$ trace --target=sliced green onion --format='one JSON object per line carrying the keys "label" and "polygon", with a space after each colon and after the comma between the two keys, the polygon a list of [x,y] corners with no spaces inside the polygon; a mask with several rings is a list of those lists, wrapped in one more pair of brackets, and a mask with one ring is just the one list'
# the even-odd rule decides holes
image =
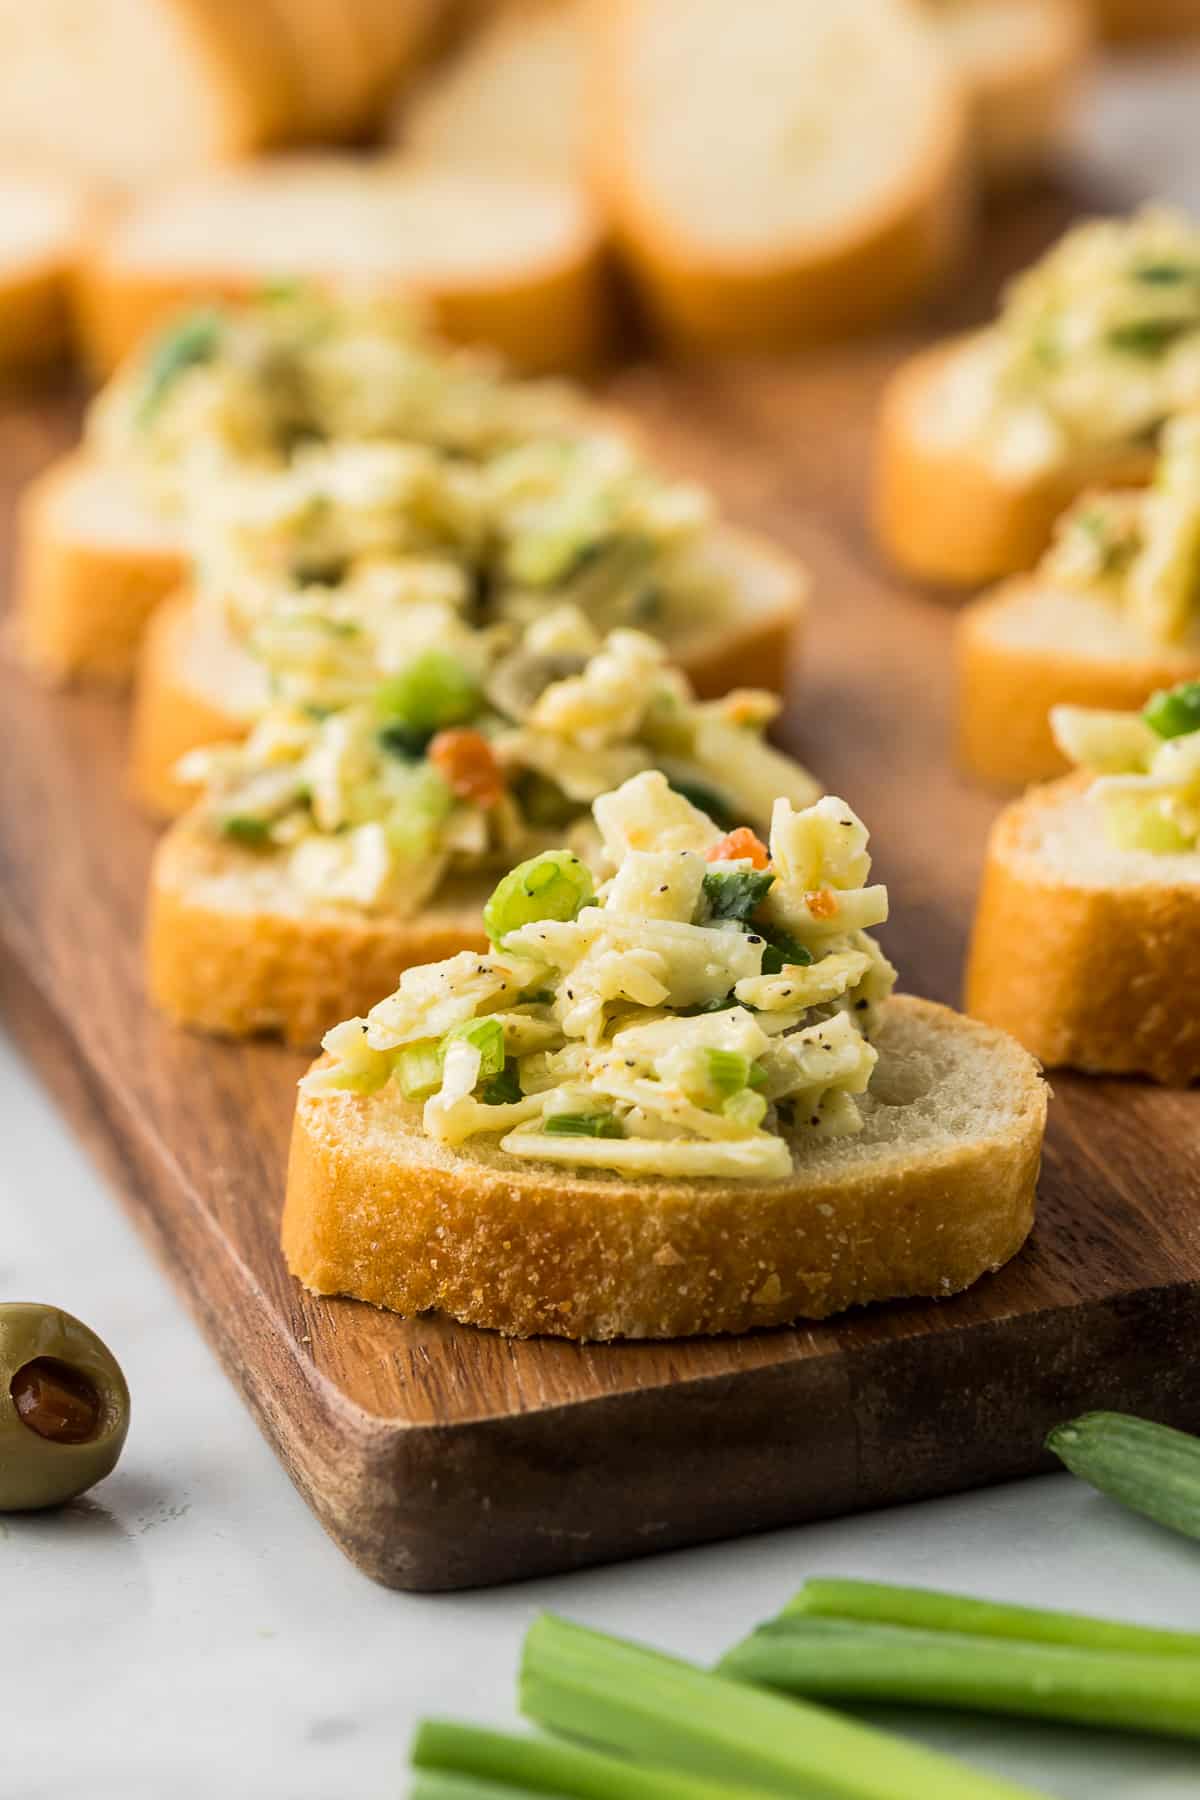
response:
{"label": "sliced green onion", "polygon": [[514,1104],[523,1099],[523,1091],[520,1084],[518,1059],[509,1056],[500,1071],[486,1081],[479,1094],[482,1103],[489,1105]]}
{"label": "sliced green onion", "polygon": [[413,1766],[421,1770],[449,1771],[502,1784],[498,1792],[524,1791],[589,1800],[758,1800],[765,1790],[704,1780],[658,1767],[647,1767],[572,1744],[436,1720],[421,1721],[412,1750]]}
{"label": "sliced green onion", "polygon": [[447,651],[431,648],[421,653],[376,689],[374,699],[376,714],[383,722],[385,731],[405,731],[430,736],[439,729],[466,721],[476,714],[482,702],[481,690],[473,675],[456,656]]}
{"label": "sliced green onion", "polygon": [[543,1119],[543,1129],[549,1135],[578,1136],[615,1139],[624,1137],[625,1133],[618,1119],[610,1112],[576,1113],[547,1113]]}
{"label": "sliced green onion", "polygon": [[437,843],[439,828],[454,806],[454,795],[448,784],[432,765],[424,762],[412,770],[400,772],[398,786],[385,822],[385,833],[390,847],[399,855],[409,859],[416,859],[429,855]]}
{"label": "sliced green onion", "polygon": [[443,1060],[451,1044],[456,1041],[464,1041],[480,1052],[480,1079],[499,1076],[505,1065],[505,1048],[504,1029],[500,1020],[494,1017],[484,1017],[467,1021],[453,1028],[444,1035],[439,1046],[439,1055]]}
{"label": "sliced green onion", "polygon": [[902,1795],[927,1800],[1029,1800],[1030,1790],[974,1770],[954,1760],[832,1713],[712,1674],[687,1663],[549,1615],[540,1616],[526,1635],[520,1683],[520,1704],[525,1715],[553,1731],[591,1741],[629,1756],[793,1797],[820,1796],[825,1800],[896,1800]]}
{"label": "sliced green onion", "polygon": [[1200,322],[1193,318],[1166,317],[1152,318],[1131,321],[1111,328],[1106,335],[1106,341],[1111,348],[1150,358],[1160,355],[1177,339],[1196,330]]}
{"label": "sliced green onion", "polygon": [[1200,682],[1187,682],[1169,690],[1160,690],[1153,695],[1143,710],[1142,717],[1161,738],[1168,739],[1200,730]]}
{"label": "sliced green onion", "polygon": [[270,821],[251,815],[240,815],[234,814],[221,818],[219,825],[221,834],[236,842],[249,847],[261,847],[269,841],[270,831]]}
{"label": "sliced green onion", "polygon": [[1071,1472],[1129,1508],[1191,1538],[1200,1539],[1200,1439],[1164,1425],[1117,1413],[1093,1412],[1055,1428],[1045,1442]]}
{"label": "sliced green onion", "polygon": [[753,1074],[759,1073],[749,1057],[736,1051],[709,1048],[703,1051],[703,1065],[707,1083],[722,1096],[733,1095],[746,1088]]}
{"label": "sliced green onion", "polygon": [[1072,1645],[1090,1649],[1200,1656],[1200,1634],[1126,1624],[1090,1615],[1002,1603],[934,1590],[839,1578],[811,1578],[785,1608],[782,1617],[813,1616],[857,1620],[1034,1643]]}
{"label": "sliced green onion", "polygon": [[756,926],[757,934],[764,938],[766,946],[763,953],[762,974],[779,974],[785,966],[810,966],[814,960],[811,952],[802,944],[785,932],[777,929],[766,931]]}
{"label": "sliced green onion", "polygon": [[211,309],[191,313],[159,339],[149,361],[141,399],[137,409],[136,424],[144,429],[152,423],[174,382],[185,370],[214,360],[220,348],[222,325],[221,315]]}
{"label": "sliced green onion", "polygon": [[703,895],[708,904],[710,916],[715,919],[748,920],[774,883],[775,877],[770,871],[707,871],[703,878]]}
{"label": "sliced green onion", "polygon": [[786,1613],[755,1632],[721,1659],[722,1674],[811,1698],[882,1701],[1029,1716],[1200,1739],[1200,1659],[1087,1649],[1063,1644],[1032,1643],[844,1619]]}
{"label": "sliced green onion", "polygon": [[580,859],[567,850],[556,850],[543,853],[520,864],[499,882],[484,909],[483,921],[490,940],[498,946],[507,935],[527,924],[543,920],[570,921],[593,899],[595,891],[591,873]]}
{"label": "sliced green onion", "polygon": [[406,1044],[397,1052],[395,1066],[396,1078],[404,1098],[413,1101],[425,1098],[440,1089],[443,1077],[442,1059],[438,1042],[431,1039]]}
{"label": "sliced green onion", "polygon": [[764,1097],[750,1088],[746,1088],[740,1092],[732,1095],[725,1100],[722,1107],[723,1114],[746,1128],[755,1129],[760,1125],[767,1111],[767,1103]]}

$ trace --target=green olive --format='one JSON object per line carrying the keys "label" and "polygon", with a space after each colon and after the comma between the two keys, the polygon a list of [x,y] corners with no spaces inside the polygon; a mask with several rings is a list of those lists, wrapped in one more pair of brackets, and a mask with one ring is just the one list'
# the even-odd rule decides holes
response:
{"label": "green olive", "polygon": [[29,1302],[0,1303],[0,1512],[29,1510],[61,1504],[85,1492],[111,1472],[123,1448],[131,1412],[128,1389],[119,1364],[101,1340],[81,1321],[55,1307]]}

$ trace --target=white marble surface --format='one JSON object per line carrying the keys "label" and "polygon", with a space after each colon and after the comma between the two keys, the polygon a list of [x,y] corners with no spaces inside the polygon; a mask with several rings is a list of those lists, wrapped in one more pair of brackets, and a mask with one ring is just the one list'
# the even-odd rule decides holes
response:
{"label": "white marble surface", "polygon": [[[531,1615],[543,1605],[696,1657],[713,1657],[815,1571],[897,1579],[1200,1628],[1200,1550],[1123,1514],[1065,1476],[503,1590],[456,1596],[411,1597],[377,1589],[348,1565],[311,1519],[153,1263],[5,1040],[0,1036],[0,1297],[50,1300],[87,1319],[123,1360],[134,1398],[134,1421],[122,1465],[93,1496],[56,1515],[0,1518],[0,1793],[4,1800],[243,1800],[380,1800],[403,1794],[405,1747],[413,1720],[426,1711],[509,1720],[519,1638]],[[921,1736],[1068,1800],[1180,1800],[1200,1793],[1200,1753],[1117,1736],[949,1718],[922,1722]]]}

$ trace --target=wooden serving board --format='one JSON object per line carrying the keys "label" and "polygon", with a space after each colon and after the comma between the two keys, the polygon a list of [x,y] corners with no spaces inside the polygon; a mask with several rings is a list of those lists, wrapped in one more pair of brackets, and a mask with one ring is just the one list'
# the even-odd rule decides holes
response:
{"label": "wooden serving board", "polygon": [[[1120,1407],[1184,1425],[1200,1425],[1193,1355],[1200,1333],[1200,1094],[1057,1076],[1036,1230],[1026,1250],[1003,1272],[950,1302],[888,1305],[815,1326],[723,1340],[587,1348],[547,1341],[517,1343],[430,1317],[403,1320],[356,1303],[312,1298],[288,1278],[276,1241],[293,1086],[303,1061],[275,1046],[210,1043],[166,1027],[145,1005],[138,931],[152,834],[122,795],[123,706],[108,696],[45,694],[9,665],[0,672],[0,994],[9,1024],[105,1165],[299,1487],[339,1546],[368,1574],[395,1587],[437,1589],[508,1580],[1022,1475],[1044,1466],[1040,1443],[1049,1425],[1088,1406]],[[948,763],[950,608],[897,587],[871,560],[862,503],[877,383],[904,345],[892,343],[773,366],[686,375],[634,368],[611,383],[678,466],[712,481],[732,514],[775,535],[812,565],[817,593],[809,646],[786,720],[785,740],[865,815],[894,912],[883,938],[910,989],[954,1002],[983,843],[996,802],[959,779]],[[10,405],[0,429],[4,497],[71,437],[76,412],[61,406]],[[1061,221],[1061,207],[1046,201],[994,233],[1008,261],[1023,260]],[[982,271],[973,304],[991,303],[995,270]]]}

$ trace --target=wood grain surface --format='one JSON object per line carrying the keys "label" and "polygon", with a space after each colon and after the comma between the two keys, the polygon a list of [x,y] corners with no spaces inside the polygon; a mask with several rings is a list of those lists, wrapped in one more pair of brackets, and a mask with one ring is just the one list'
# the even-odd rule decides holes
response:
{"label": "wood grain surface", "polygon": [[[110,696],[39,691],[6,657],[0,673],[0,999],[5,1017],[158,1251],[294,1479],[336,1541],[370,1576],[402,1588],[446,1588],[501,1581],[1021,1475],[1044,1466],[1040,1445],[1048,1425],[1086,1406],[1123,1407],[1183,1425],[1200,1425],[1192,1356],[1200,1324],[1200,1095],[1056,1076],[1037,1227],[1025,1252],[1004,1271],[950,1302],[894,1304],[815,1326],[727,1340],[601,1347],[507,1340],[429,1317],[403,1320],[353,1302],[314,1299],[290,1281],[276,1244],[293,1085],[302,1061],[275,1046],[212,1044],[165,1026],[143,1000],[138,930],[152,833],[123,795],[124,706]],[[954,1002],[984,837],[996,803],[948,765],[950,608],[900,587],[874,562],[863,518],[871,423],[878,382],[915,337],[767,365],[688,372],[629,366],[605,387],[636,411],[673,465],[711,481],[733,517],[771,533],[811,564],[817,596],[809,644],[781,734],[872,826],[877,875],[890,886],[894,916],[882,936],[909,989]],[[6,531],[18,485],[72,438],[75,404],[9,400],[0,423],[0,478]],[[987,311],[1001,273],[1029,257],[1061,224],[1072,199],[1058,194],[1016,208],[991,231],[993,251],[952,320]]]}

